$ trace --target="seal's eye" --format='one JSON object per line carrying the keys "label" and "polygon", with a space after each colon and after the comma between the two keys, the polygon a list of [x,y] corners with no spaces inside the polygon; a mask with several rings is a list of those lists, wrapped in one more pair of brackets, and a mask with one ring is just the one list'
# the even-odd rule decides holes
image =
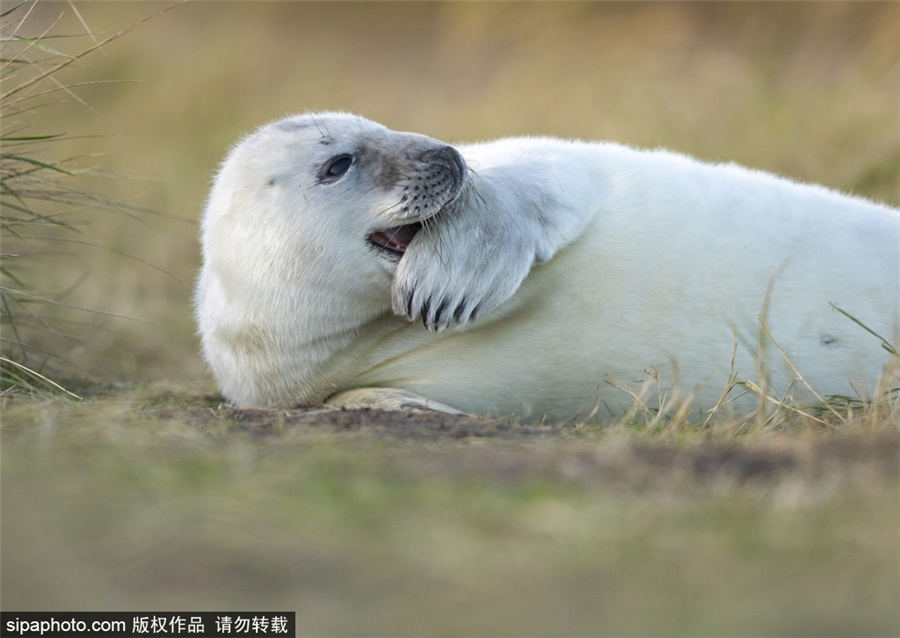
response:
{"label": "seal's eye", "polygon": [[319,173],[319,179],[323,182],[331,182],[335,181],[345,174],[349,169],[353,162],[353,155],[345,154],[340,154],[329,159],[323,166]]}

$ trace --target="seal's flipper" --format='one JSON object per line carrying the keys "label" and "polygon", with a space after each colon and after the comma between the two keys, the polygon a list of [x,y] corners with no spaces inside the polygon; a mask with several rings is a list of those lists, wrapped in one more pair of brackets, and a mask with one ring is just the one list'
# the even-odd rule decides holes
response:
{"label": "seal's flipper", "polygon": [[[536,180],[525,182],[522,175],[501,166],[472,174],[461,196],[449,208],[415,235],[398,265],[392,288],[392,305],[395,313],[412,321],[421,320],[428,329],[439,331],[454,323],[464,324],[496,308],[515,294],[534,264],[548,261],[581,231],[590,219],[589,214],[575,212],[573,204],[554,195],[552,186]],[[543,174],[552,180],[553,166],[549,164]]]}
{"label": "seal's flipper", "polygon": [[390,388],[358,388],[337,393],[325,401],[327,405],[349,409],[376,409],[392,411],[433,411],[459,415],[468,414],[443,403],[433,401],[415,393],[403,390]]}

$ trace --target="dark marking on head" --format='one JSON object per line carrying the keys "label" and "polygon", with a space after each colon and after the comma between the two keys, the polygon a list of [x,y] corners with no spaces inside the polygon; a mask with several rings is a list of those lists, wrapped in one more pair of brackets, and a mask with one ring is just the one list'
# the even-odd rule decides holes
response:
{"label": "dark marking on head", "polygon": [[401,179],[401,173],[397,158],[390,153],[377,148],[373,145],[364,143],[359,146],[358,151],[359,161],[373,177],[377,186],[386,190],[393,189]]}
{"label": "dark marking on head", "polygon": [[820,337],[820,344],[826,347],[834,348],[838,346],[839,342],[838,338],[828,334],[822,334]]}

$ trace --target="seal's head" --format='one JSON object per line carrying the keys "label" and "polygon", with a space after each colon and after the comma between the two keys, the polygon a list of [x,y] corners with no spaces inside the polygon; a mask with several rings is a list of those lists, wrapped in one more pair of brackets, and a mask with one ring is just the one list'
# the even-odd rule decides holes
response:
{"label": "seal's head", "polygon": [[[377,123],[353,115],[338,113],[317,113],[292,117],[269,124],[239,143],[223,165],[212,194],[206,220],[207,230],[221,230],[226,226],[255,235],[254,244],[263,236],[273,241],[272,251],[298,250],[308,254],[351,261],[367,270],[365,262],[397,262],[424,223],[444,210],[459,196],[466,178],[466,163],[454,148],[427,136],[393,131]],[[276,259],[288,258],[284,255],[269,255]]]}
{"label": "seal's head", "polygon": [[[203,265],[197,291],[196,311],[205,353],[227,396],[240,403],[257,402],[268,390],[240,387],[240,379],[254,376],[238,370],[242,366],[268,366],[267,375],[297,375],[276,364],[278,359],[292,362],[290,366],[311,366],[320,355],[315,344],[341,333],[349,334],[368,321],[391,312],[391,285],[400,262],[421,228],[440,223],[442,217],[451,215],[468,176],[465,161],[455,149],[428,136],[398,132],[357,116],[340,113],[316,113],[291,117],[266,125],[237,144],[223,163],[211,189],[202,224]],[[289,390],[300,399],[303,395],[296,387]]]}

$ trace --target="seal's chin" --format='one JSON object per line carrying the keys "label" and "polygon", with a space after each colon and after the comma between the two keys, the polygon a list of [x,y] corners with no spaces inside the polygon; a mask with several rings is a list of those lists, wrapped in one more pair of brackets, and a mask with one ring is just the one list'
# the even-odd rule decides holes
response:
{"label": "seal's chin", "polygon": [[410,243],[415,236],[422,228],[422,222],[416,222],[411,224],[389,228],[376,232],[369,236],[369,242],[373,246],[388,258],[398,261],[403,257]]}

